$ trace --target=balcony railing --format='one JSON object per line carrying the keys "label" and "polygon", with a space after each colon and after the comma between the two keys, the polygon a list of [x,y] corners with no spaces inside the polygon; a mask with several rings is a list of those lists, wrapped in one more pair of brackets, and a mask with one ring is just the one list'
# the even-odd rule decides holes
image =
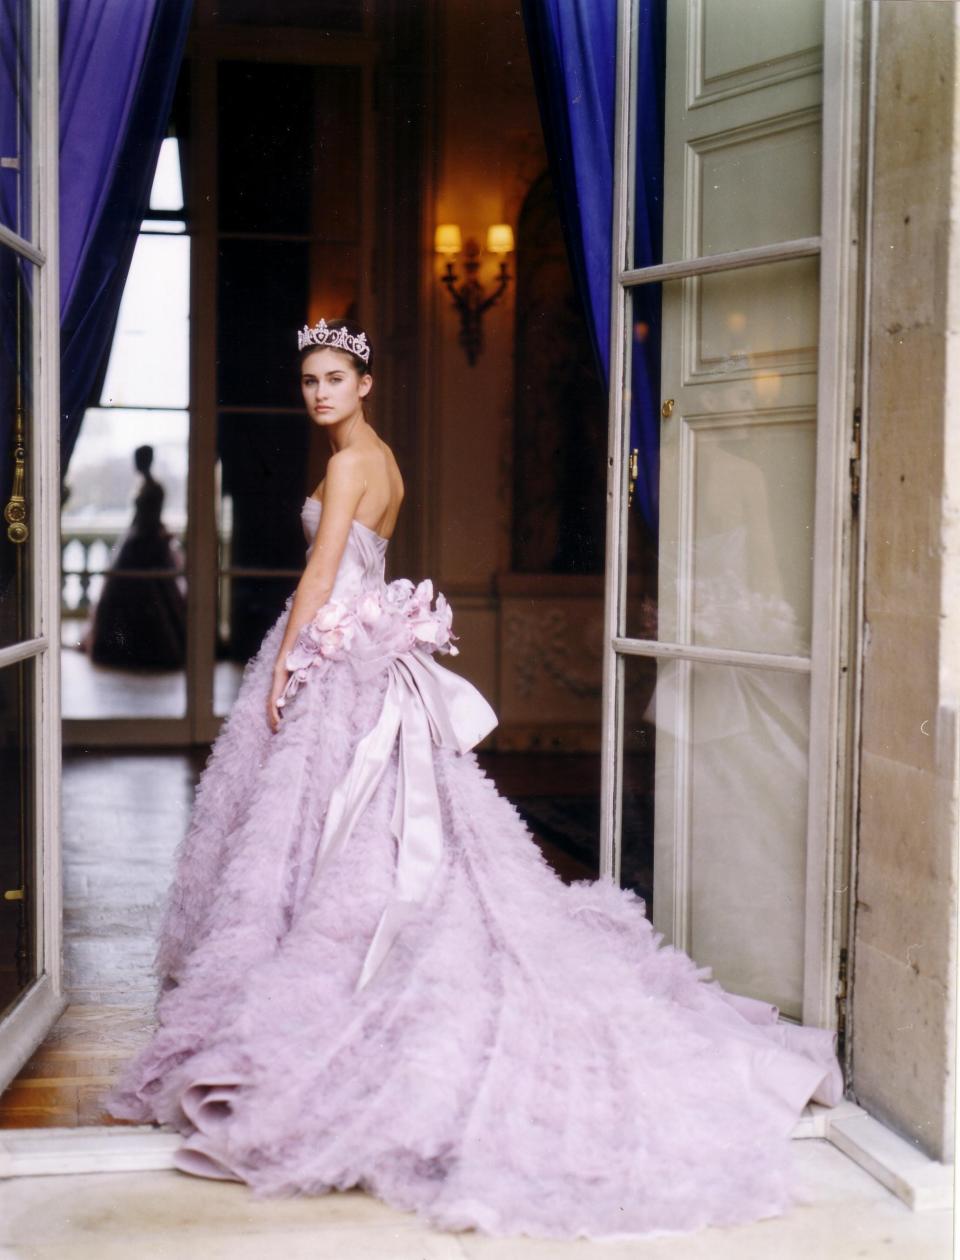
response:
{"label": "balcony railing", "polygon": [[[112,526],[101,524],[83,528],[72,527],[63,529],[61,535],[61,618],[77,620],[88,617],[100,594],[105,578],[113,572],[131,578],[186,577],[183,568],[115,569],[110,567],[110,558],[120,540],[126,533],[127,526]],[[176,531],[170,535],[182,554],[185,542]]]}

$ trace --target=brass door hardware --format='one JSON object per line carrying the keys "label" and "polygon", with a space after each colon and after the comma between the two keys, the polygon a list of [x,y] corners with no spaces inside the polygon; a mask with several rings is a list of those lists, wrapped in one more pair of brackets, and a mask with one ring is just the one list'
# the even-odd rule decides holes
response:
{"label": "brass door hardware", "polygon": [[24,544],[29,536],[29,528],[26,522],[25,475],[25,439],[22,408],[19,404],[16,409],[16,419],[14,439],[14,470],[13,485],[9,499],[4,509],[4,518],[7,523],[7,534],[9,541],[15,544]]}
{"label": "brass door hardware", "polygon": [[637,479],[638,473],[638,448],[633,448],[630,453],[629,460],[628,499],[628,507],[632,505],[632,500]]}

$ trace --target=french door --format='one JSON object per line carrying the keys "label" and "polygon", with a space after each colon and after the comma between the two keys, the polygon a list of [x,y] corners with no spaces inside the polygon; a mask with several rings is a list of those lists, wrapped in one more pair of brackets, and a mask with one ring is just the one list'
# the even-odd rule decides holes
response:
{"label": "french door", "polygon": [[[663,255],[638,266],[635,245],[637,146],[638,0],[620,0],[619,22],[605,643],[601,870],[618,881],[637,866],[636,810],[623,808],[631,792],[648,798],[646,838],[653,866],[653,924],[729,989],[778,1005],[784,1018],[834,1026],[843,928],[843,754],[848,670],[846,598],[854,518],[847,473],[855,439],[855,263],[856,65],[861,4],[838,0],[667,0],[663,145]],[[648,334],[651,309],[660,313],[659,391],[647,400],[660,440],[639,447],[631,439],[631,416],[649,382],[637,372],[636,338]],[[633,487],[649,484],[646,531],[637,529]]]}
{"label": "french door", "polygon": [[7,1084],[64,1006],[60,965],[59,702],[59,560],[58,431],[59,427],[58,136],[57,7],[34,0],[6,5],[0,68],[0,497],[0,802],[0,1088]]}

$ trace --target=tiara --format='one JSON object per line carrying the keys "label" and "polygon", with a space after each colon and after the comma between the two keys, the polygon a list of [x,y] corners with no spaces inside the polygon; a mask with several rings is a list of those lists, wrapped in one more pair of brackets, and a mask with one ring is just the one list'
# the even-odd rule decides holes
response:
{"label": "tiara", "polygon": [[370,356],[370,347],[364,331],[354,336],[343,327],[331,329],[322,317],[314,327],[305,326],[298,333],[298,351],[309,345],[325,346],[344,350],[367,362]]}

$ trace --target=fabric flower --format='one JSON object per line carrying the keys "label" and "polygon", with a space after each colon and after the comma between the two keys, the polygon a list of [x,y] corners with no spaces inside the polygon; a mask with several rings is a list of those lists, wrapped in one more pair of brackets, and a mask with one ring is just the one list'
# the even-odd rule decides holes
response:
{"label": "fabric flower", "polygon": [[387,584],[382,593],[383,601],[388,607],[395,608],[405,607],[414,589],[413,582],[406,578],[398,578]]}
{"label": "fabric flower", "polygon": [[383,661],[417,648],[458,655],[452,630],[452,609],[442,593],[437,593],[435,603],[433,583],[428,577],[415,586],[409,579],[400,578],[378,588],[360,591],[346,599],[330,600],[321,607],[301,630],[284,662],[291,675],[277,706],[282,707],[308,678],[310,669],[326,669],[332,661],[351,657],[357,669],[377,669]]}
{"label": "fabric flower", "polygon": [[412,602],[415,609],[422,612],[428,612],[433,598],[433,586],[431,578],[425,578],[417,585],[412,597]]}
{"label": "fabric flower", "polygon": [[371,591],[363,594],[357,602],[356,611],[360,621],[367,625],[372,626],[377,624],[383,615],[383,610],[379,596],[376,592]]}

